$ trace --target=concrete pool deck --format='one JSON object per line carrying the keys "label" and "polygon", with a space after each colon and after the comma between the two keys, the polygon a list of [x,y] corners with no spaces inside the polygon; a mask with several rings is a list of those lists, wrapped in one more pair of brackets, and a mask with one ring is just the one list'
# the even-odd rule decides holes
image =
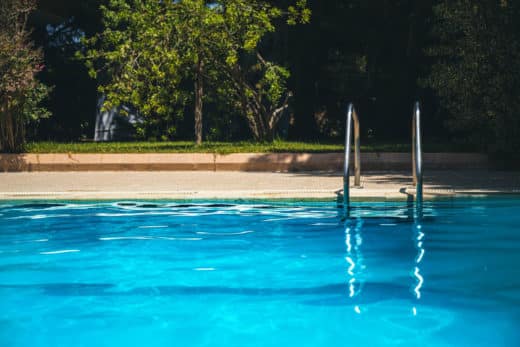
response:
{"label": "concrete pool deck", "polygon": [[[72,200],[127,199],[288,199],[294,198],[335,199],[342,190],[342,177],[340,173],[303,172],[299,173],[183,171],[86,171],[84,172],[30,172],[0,173],[0,200],[9,200],[22,199],[26,200],[41,199]],[[481,170],[437,170],[426,172],[424,176],[424,190],[426,199],[471,194],[520,194],[520,172],[512,172]],[[415,192],[410,172],[364,172],[362,176],[362,188],[351,188],[352,199],[408,199]]]}

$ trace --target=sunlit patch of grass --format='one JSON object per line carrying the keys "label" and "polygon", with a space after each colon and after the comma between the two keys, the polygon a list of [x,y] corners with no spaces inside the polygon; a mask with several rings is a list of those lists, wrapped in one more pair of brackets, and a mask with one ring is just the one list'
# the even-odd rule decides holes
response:
{"label": "sunlit patch of grass", "polygon": [[[245,141],[237,142],[205,142],[199,146],[190,141],[150,142],[141,141],[137,142],[73,142],[69,143],[53,142],[32,142],[27,144],[25,152],[32,153],[154,153],[218,153],[222,154],[231,153],[277,153],[281,152],[304,153],[342,152],[344,148],[343,143],[329,143],[288,141],[276,140],[272,142],[261,143]],[[361,145],[361,152],[410,152],[412,147],[408,144],[388,143]],[[425,152],[441,152],[468,151],[468,149],[457,147],[450,144],[425,144],[423,148]]]}

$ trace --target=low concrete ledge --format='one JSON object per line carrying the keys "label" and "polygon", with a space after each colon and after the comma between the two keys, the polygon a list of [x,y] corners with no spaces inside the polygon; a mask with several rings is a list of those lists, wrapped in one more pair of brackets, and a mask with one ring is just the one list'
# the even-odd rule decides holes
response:
{"label": "low concrete ledge", "polygon": [[[42,171],[151,171],[155,170],[174,171],[270,171],[290,172],[305,171],[327,171],[334,172],[341,171],[343,167],[343,153],[240,153],[223,155],[208,153],[157,153],[99,154],[66,154],[0,154],[0,171],[7,172]],[[425,169],[489,169],[490,165],[487,155],[475,153],[424,153],[423,158]],[[407,153],[361,153],[361,170],[406,170],[411,169],[411,155]]]}
{"label": "low concrete ledge", "polygon": [[[287,172],[310,171],[326,171],[337,172],[343,170],[344,157],[343,153],[274,153],[260,154],[239,153],[226,155],[216,155],[215,162],[215,171],[278,171]],[[423,160],[425,169],[488,169],[490,165],[487,155],[475,153],[423,153]],[[377,171],[382,170],[412,170],[411,154],[405,153],[394,153],[390,152],[380,153],[371,152],[361,154],[361,170]]]}
{"label": "low concrete ledge", "polygon": [[214,171],[214,154],[185,154],[181,153],[169,154],[158,153],[140,154],[72,154],[74,153],[64,154],[0,154],[0,170],[6,172],[41,171],[148,171],[155,170]]}

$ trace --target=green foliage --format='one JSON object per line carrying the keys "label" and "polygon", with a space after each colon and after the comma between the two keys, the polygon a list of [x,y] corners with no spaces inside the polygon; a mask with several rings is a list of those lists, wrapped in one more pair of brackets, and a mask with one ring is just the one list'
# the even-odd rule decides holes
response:
{"label": "green foliage", "polygon": [[[146,137],[161,135],[156,131],[161,124],[170,124],[165,133],[175,134],[175,121],[182,113],[190,95],[179,86],[188,75],[186,66],[187,59],[192,57],[193,51],[182,52],[186,43],[179,34],[181,25],[189,25],[180,22],[182,14],[178,13],[179,7],[174,2],[110,0],[107,6],[102,6],[103,23],[105,27],[104,32],[84,41],[88,49],[83,53],[79,53],[80,57],[85,58],[91,76],[100,80],[99,92],[106,95],[105,109],[127,105],[136,107],[145,120],[138,132]],[[195,1],[183,1],[184,5]]]}
{"label": "green foliage", "polygon": [[434,90],[440,98],[443,112],[447,112],[450,117],[446,125],[456,134],[467,138],[472,142],[494,151],[520,151],[520,101],[518,97],[520,90],[520,28],[517,20],[520,13],[520,6],[514,1],[480,1],[458,0],[456,1],[442,1],[434,7],[434,22],[433,31],[437,44],[427,50],[428,54],[435,59],[430,75],[423,83]]}
{"label": "green foliage", "polygon": [[41,101],[46,98],[49,89],[40,83],[34,76],[43,68],[41,52],[34,47],[29,37],[29,33],[26,29],[27,18],[36,4],[31,0],[3,0],[0,4],[0,151],[15,152],[22,150],[25,143],[26,127],[30,122],[34,122],[41,118],[49,116],[49,112],[40,106]]}
{"label": "green foliage", "polygon": [[289,16],[286,22],[291,25],[295,25],[299,23],[305,24],[310,22],[311,14],[311,10],[307,6],[307,0],[297,0],[295,6],[289,6],[288,9]]}
{"label": "green foliage", "polygon": [[[354,101],[360,111],[362,138],[378,141],[401,141],[409,137],[411,103],[417,99],[423,101],[424,137],[475,143],[484,148],[519,152],[519,63],[520,3],[509,0],[491,1],[476,0],[377,1],[343,0],[312,1],[292,0],[163,1],[143,0],[90,0],[74,1],[40,1],[32,37],[45,45],[46,69],[39,77],[57,86],[48,105],[55,112],[52,121],[41,121],[39,138],[73,139],[92,136],[93,115],[96,103],[95,83],[113,92],[112,105],[108,99],[107,107],[121,103],[138,108],[145,121],[138,129],[139,137],[158,140],[192,138],[195,99],[204,100],[204,131],[207,140],[266,139],[287,136],[294,139],[342,138],[344,129],[344,107],[346,101]],[[78,60],[70,59],[71,51],[81,49],[98,81],[85,81]],[[84,33],[89,36],[102,31],[84,48],[76,39]],[[56,33],[48,39],[47,23],[56,29]],[[202,92],[196,96],[194,84],[199,79]],[[203,62],[201,72],[196,69],[198,62]],[[418,75],[427,77],[418,84]],[[98,10],[100,4],[106,4],[102,11]]]}
{"label": "green foliage", "polygon": [[265,67],[264,73],[262,77],[259,82],[259,89],[264,97],[268,99],[269,103],[274,104],[278,104],[284,95],[287,88],[287,80],[290,76],[290,72],[285,68],[271,63],[267,63]]}
{"label": "green foliage", "polygon": [[20,116],[28,122],[36,122],[42,119],[50,117],[51,113],[46,108],[41,106],[43,101],[48,98],[49,94],[53,89],[41,83],[36,83],[34,87],[27,92],[23,101],[20,105]]}
{"label": "green foliage", "polygon": [[[202,84],[205,80],[219,96],[222,102],[243,113],[249,120],[255,137],[259,139],[271,138],[282,110],[287,107],[288,98],[283,99],[287,86],[288,70],[262,58],[259,52],[259,44],[267,34],[275,31],[275,21],[284,15],[282,9],[263,1],[229,0],[213,1],[210,5],[201,0],[164,1],[144,0],[110,0],[107,6],[102,7],[105,30],[101,34],[85,40],[88,49],[78,55],[85,59],[91,75],[100,81],[99,91],[106,95],[105,109],[128,104],[134,106],[145,119],[143,126],[158,129],[152,124],[165,123],[173,124],[184,112],[193,97],[197,122],[197,112],[201,112]],[[305,1],[299,0],[289,11],[288,21],[292,23],[307,22],[311,16]],[[195,89],[192,95],[185,86],[191,81],[195,81]],[[166,134],[170,139],[175,133],[170,126]],[[142,128],[139,132],[147,134]]]}
{"label": "green foliage", "polygon": [[[225,59],[216,63],[219,69],[218,80],[218,93],[222,102],[230,106],[230,109],[246,117],[251,131],[256,140],[272,140],[275,136],[277,124],[288,104],[289,98],[292,94],[287,89],[287,80],[290,74],[286,68],[264,58],[261,53],[260,48],[261,41],[268,35],[274,33],[276,29],[275,22],[285,14],[283,10],[264,1],[229,0],[222,1],[218,13],[221,18],[218,22],[220,26],[218,30],[220,34],[218,43],[225,55]],[[305,1],[297,1],[298,8],[292,7],[287,20],[292,23],[309,21],[308,14],[302,13],[309,10],[305,8]]]}

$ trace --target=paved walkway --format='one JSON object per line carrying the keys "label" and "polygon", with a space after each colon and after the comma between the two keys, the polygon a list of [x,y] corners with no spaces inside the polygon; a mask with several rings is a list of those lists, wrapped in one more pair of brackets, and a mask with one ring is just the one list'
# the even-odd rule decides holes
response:
{"label": "paved walkway", "polygon": [[[342,178],[340,174],[320,173],[281,173],[186,171],[181,172],[153,171],[141,171],[111,172],[38,172],[0,173],[0,199],[191,199],[278,198],[336,198],[342,187]],[[428,171],[425,175],[425,198],[463,194],[520,193],[520,173],[477,170],[469,171]],[[375,172],[362,174],[362,188],[351,188],[351,196],[355,198],[406,199],[414,190],[409,173],[394,172],[385,174]]]}

